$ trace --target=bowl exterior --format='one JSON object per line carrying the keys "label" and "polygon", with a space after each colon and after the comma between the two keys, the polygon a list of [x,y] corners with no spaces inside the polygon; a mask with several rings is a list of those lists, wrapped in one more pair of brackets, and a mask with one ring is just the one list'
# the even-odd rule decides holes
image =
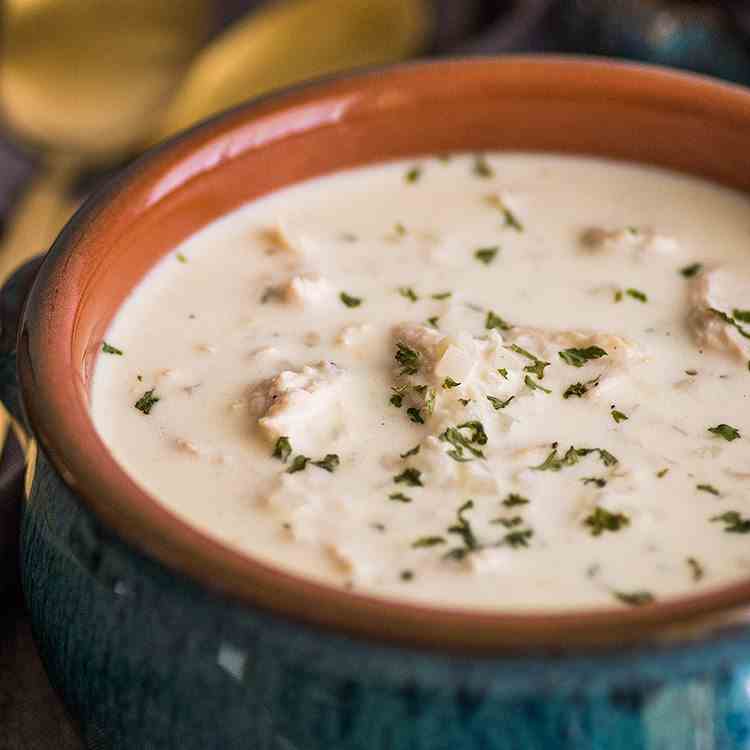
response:
{"label": "bowl exterior", "polygon": [[87,745],[121,750],[208,750],[538,750],[724,750],[746,748],[750,737],[750,633],[742,627],[708,643],[588,654],[539,654],[471,658],[363,641],[283,620],[206,590],[135,550],[104,529],[43,456],[39,454],[23,522],[23,583],[36,637],[50,678],[80,726]]}

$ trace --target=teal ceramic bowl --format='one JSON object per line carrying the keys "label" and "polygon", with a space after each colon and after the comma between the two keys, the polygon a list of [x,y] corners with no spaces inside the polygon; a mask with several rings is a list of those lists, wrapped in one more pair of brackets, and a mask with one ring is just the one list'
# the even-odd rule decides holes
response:
{"label": "teal ceramic bowl", "polygon": [[[637,608],[515,614],[449,610],[395,603],[306,581],[233,551],[170,514],[126,475],[99,440],[88,414],[88,387],[100,340],[117,307],[142,276],[177,242],[239,204],[296,181],[354,165],[419,154],[461,150],[518,149],[590,154],[663,165],[750,191],[750,93],[734,87],[651,68],[558,58],[511,58],[412,65],[319,83],[232,110],[148,153],[77,212],[40,266],[20,273],[2,290],[1,396],[30,435],[26,502],[23,513],[21,576],[34,630],[48,673],[90,745],[117,749],[368,750],[719,750],[750,748],[750,580]],[[33,275],[17,339],[10,335]]]}

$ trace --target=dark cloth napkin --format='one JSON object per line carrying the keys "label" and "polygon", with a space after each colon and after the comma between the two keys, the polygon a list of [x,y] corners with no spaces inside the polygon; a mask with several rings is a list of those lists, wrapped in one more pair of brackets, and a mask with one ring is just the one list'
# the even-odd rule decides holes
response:
{"label": "dark cloth napkin", "polygon": [[[436,56],[448,54],[492,54],[515,51],[557,51],[614,55],[645,60],[697,70],[750,84],[750,11],[743,0],[726,0],[722,3],[639,0],[435,0],[437,24],[427,53]],[[0,455],[0,750],[82,750],[83,743],[47,678],[35,646],[17,580],[18,503],[22,487],[23,460],[17,442],[11,437]],[[0,131],[0,233],[20,191],[34,172],[34,157],[21,149]],[[217,0],[216,32],[247,11],[261,4],[262,0]],[[79,187],[86,192],[96,185],[97,175],[84,175]]]}

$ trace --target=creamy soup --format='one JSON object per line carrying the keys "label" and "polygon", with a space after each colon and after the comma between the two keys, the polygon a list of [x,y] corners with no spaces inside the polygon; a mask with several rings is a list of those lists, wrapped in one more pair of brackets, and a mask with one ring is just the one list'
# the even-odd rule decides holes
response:
{"label": "creamy soup", "polygon": [[750,202],[746,196],[698,179],[645,167],[587,158],[506,153],[414,159],[335,174],[283,190],[225,216],[181,244],[150,273],[120,309],[102,343],[93,383],[92,410],[97,428],[120,465],[164,506],[200,529],[249,555],[338,587],[443,606],[503,610],[642,605],[750,575]]}

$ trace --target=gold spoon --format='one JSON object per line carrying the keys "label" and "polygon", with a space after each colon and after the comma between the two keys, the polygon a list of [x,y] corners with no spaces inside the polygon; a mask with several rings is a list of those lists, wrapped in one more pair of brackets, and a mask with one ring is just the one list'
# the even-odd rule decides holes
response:
{"label": "gold spoon", "polygon": [[43,150],[43,170],[26,191],[9,226],[0,258],[0,282],[22,261],[48,247],[76,205],[69,195],[69,186],[84,167],[115,161],[141,143],[153,127],[154,112],[164,108],[174,87],[210,29],[209,3],[205,0],[99,0],[93,6],[90,0],[6,0],[0,42],[0,102],[4,119],[15,136]]}

